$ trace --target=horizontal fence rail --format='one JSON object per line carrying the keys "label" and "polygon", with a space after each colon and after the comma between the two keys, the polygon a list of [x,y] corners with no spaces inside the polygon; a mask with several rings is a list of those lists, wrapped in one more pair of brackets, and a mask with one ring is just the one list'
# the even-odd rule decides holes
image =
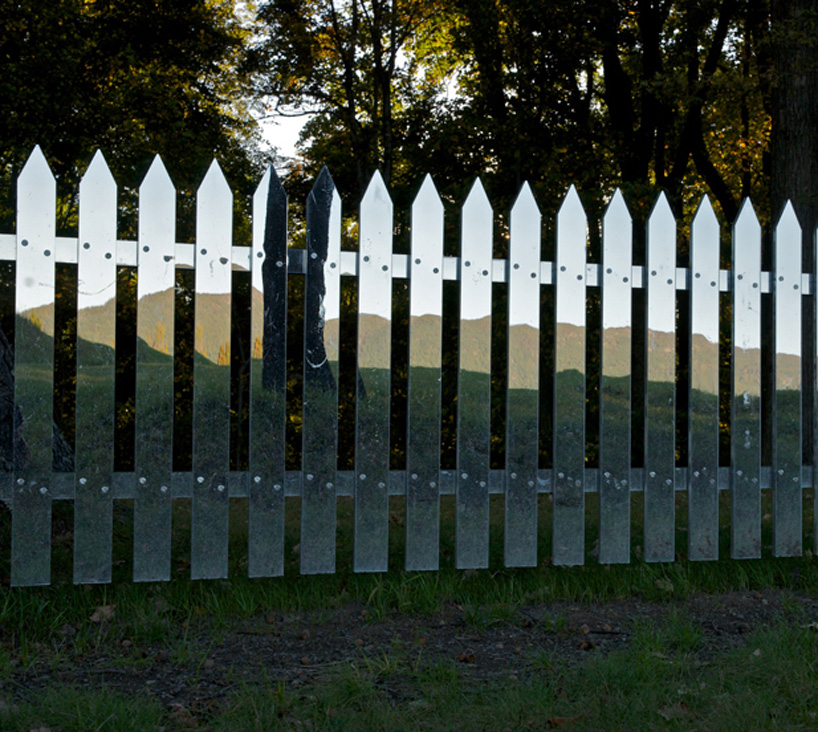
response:
{"label": "horizontal fence rail", "polygon": [[[16,234],[0,234],[0,260],[15,262],[15,327],[0,385],[10,404],[3,412],[11,457],[0,477],[0,498],[11,510],[11,584],[49,584],[52,500],[74,501],[74,582],[110,582],[114,500],[133,500],[134,580],[170,579],[173,500],[191,499],[191,577],[214,578],[227,576],[230,498],[246,498],[249,505],[248,571],[251,576],[277,576],[284,571],[285,497],[300,498],[302,574],[335,571],[337,498],[354,498],[354,570],[387,570],[391,496],[404,496],[405,566],[428,571],[440,566],[440,496],[454,495],[456,567],[488,567],[490,495],[504,496],[504,553],[506,566],[535,566],[541,532],[551,531],[553,564],[580,565],[586,560],[586,494],[595,493],[599,511],[598,560],[606,564],[631,561],[632,494],[641,493],[644,517],[643,556],[650,562],[676,558],[677,495],[687,494],[687,557],[711,561],[719,557],[719,492],[729,491],[732,557],[761,556],[762,491],[771,491],[774,556],[798,556],[815,526],[803,526],[804,491],[814,487],[811,421],[802,404],[816,389],[814,368],[804,368],[803,353],[814,354],[815,333],[802,330],[804,308],[815,308],[815,275],[801,272],[801,229],[789,204],[774,229],[772,273],[761,270],[761,226],[747,201],[732,229],[732,268],[719,269],[720,227],[705,197],[690,227],[690,267],[677,267],[677,224],[663,194],[647,221],[645,266],[633,264],[633,225],[624,199],[617,190],[602,220],[601,263],[587,262],[588,223],[578,193],[571,187],[556,217],[556,261],[541,261],[541,214],[527,184],[511,210],[507,259],[492,258],[493,211],[478,179],[463,206],[460,257],[444,256],[444,208],[428,176],[411,209],[410,254],[393,253],[394,212],[385,184],[376,172],[360,205],[358,252],[341,251],[341,199],[324,169],[307,200],[305,249],[289,248],[286,193],[270,168],[253,198],[252,247],[232,245],[232,194],[216,162],[198,190],[196,244],[175,242],[176,192],[158,157],[141,185],[137,241],[117,239],[117,187],[101,154],[95,156],[80,186],[78,238],[55,236],[56,185],[38,147],[19,176]],[[137,270],[134,471],[114,471],[117,267]],[[178,269],[194,271],[192,470],[173,470],[175,282]],[[77,265],[76,438],[71,447],[54,427],[56,263]],[[250,277],[249,469],[230,471],[231,301],[234,271]],[[405,469],[389,467],[394,281],[409,282]],[[458,283],[456,467],[441,467],[444,282]],[[505,286],[505,467],[491,466],[493,285]],[[287,321],[296,305],[304,324],[300,470],[286,469],[288,402]],[[342,348],[356,349],[354,470],[339,470],[339,385]],[[356,341],[341,343],[342,278],[355,278],[358,287]],[[590,378],[599,386],[598,465],[588,467],[586,417]],[[598,377],[588,375],[588,297],[599,297]],[[729,395],[719,379],[721,319],[728,300],[732,349]],[[730,400],[730,465],[719,465],[720,408]],[[762,465],[762,400],[770,402],[772,464]],[[677,417],[681,398],[687,411],[686,465],[677,462]],[[542,409],[551,410],[551,466],[541,465]],[[773,366],[772,394],[762,395],[764,348]],[[762,338],[762,295],[770,295],[772,333]],[[551,527],[538,526],[538,508],[544,499],[553,504]],[[303,282],[303,302],[288,303],[288,286],[294,277]],[[554,363],[550,391],[540,381],[545,352]],[[545,292],[553,301],[554,322],[540,322]],[[642,464],[632,464],[636,437],[644,439]],[[642,291],[644,317],[634,314],[634,293]],[[678,320],[679,297],[685,297],[690,317]],[[681,395],[678,369],[687,369],[686,393]],[[634,378],[634,358],[641,362],[645,375]],[[634,419],[644,422],[644,434],[633,432]]]}

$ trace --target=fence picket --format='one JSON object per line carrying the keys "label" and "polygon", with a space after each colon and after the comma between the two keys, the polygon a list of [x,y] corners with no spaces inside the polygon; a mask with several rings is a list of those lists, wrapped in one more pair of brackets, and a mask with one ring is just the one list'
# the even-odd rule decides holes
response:
{"label": "fence picket", "polygon": [[745,200],[733,228],[733,365],[731,440],[732,460],[732,515],[731,522],[732,544],[731,553],[733,558],[755,558],[761,555],[761,497],[760,474],[761,461],[760,440],[761,428],[760,409],[761,387],[760,371],[761,365],[761,299],[760,276],[761,250],[761,227],[750,202]]}
{"label": "fence picket", "polygon": [[156,156],[139,189],[137,300],[137,331],[135,417],[136,443],[135,454],[136,482],[134,508],[134,580],[139,581],[169,580],[170,576],[173,443],[174,349],[174,320],[176,192],[160,157]]}
{"label": "fence picket", "polygon": [[356,571],[385,571],[388,567],[388,497],[390,446],[389,438],[392,294],[392,236],[393,206],[382,177],[376,171],[361,202],[360,213],[358,324],[358,367],[356,413],[356,457],[354,565]]}
{"label": "fence picket", "polygon": [[525,183],[511,211],[510,220],[509,288],[508,303],[508,372],[506,441],[505,566],[537,566],[537,546],[539,374],[540,294],[540,235],[541,216],[530,187]]}
{"label": "fence picket", "polygon": [[430,176],[426,176],[412,208],[410,271],[410,308],[407,442],[406,527],[406,570],[433,570],[438,568],[440,509],[439,496],[441,380],[443,233],[444,217],[443,206]]}
{"label": "fence picket", "polygon": [[[191,577],[226,577],[230,495],[249,498],[248,574],[276,576],[284,572],[285,496],[300,497],[302,574],[335,571],[337,496],[355,495],[354,570],[362,572],[388,569],[389,495],[406,497],[406,568],[427,570],[439,567],[440,494],[456,492],[456,565],[463,569],[489,566],[489,493],[505,494],[505,565],[536,565],[539,492],[550,492],[553,505],[553,564],[583,564],[585,551],[585,491],[600,491],[599,559],[603,564],[630,561],[630,492],[643,490],[646,560],[674,560],[676,487],[688,490],[688,558],[714,560],[719,554],[719,483],[731,476],[731,556],[741,558],[761,556],[761,490],[772,490],[774,555],[794,556],[802,553],[803,489],[814,485],[817,472],[803,464],[803,445],[802,380],[803,338],[801,312],[815,285],[801,270],[801,230],[789,203],[775,229],[774,273],[761,272],[761,227],[750,203],[745,202],[733,227],[733,270],[719,272],[719,224],[706,197],[691,224],[691,269],[676,269],[676,224],[665,196],[660,196],[647,224],[647,267],[632,266],[632,220],[618,190],[603,217],[603,265],[586,263],[587,222],[577,191],[571,187],[556,217],[556,263],[540,261],[540,213],[528,184],[523,187],[511,213],[509,260],[492,260],[493,211],[478,180],[463,205],[461,257],[443,257],[444,206],[428,176],[412,208],[411,255],[392,254],[393,207],[383,179],[376,173],[361,203],[359,254],[341,253],[341,204],[328,170],[321,171],[307,203],[306,250],[287,248],[287,196],[271,168],[253,196],[253,249],[232,246],[232,194],[216,162],[198,190],[196,245],[175,243],[176,192],[158,156],[140,187],[138,242],[116,240],[116,184],[101,153],[96,154],[79,187],[79,237],[55,237],[56,182],[40,149],[36,147],[18,179],[17,235],[0,234],[0,259],[16,260],[14,372],[7,360],[8,425],[7,472],[0,476],[0,499],[11,504],[11,582],[13,586],[49,584],[52,499],[74,500],[74,582],[110,582],[114,499],[134,499],[134,580],[170,579],[172,499],[192,497]],[[134,473],[113,472],[117,266],[137,267],[136,448]],[[173,473],[175,269],[195,267],[193,471]],[[234,269],[251,272],[250,469],[230,472],[231,288]],[[78,264],[76,434],[73,450],[53,422],[56,262]],[[338,472],[338,425],[341,277],[358,276],[358,315],[355,471]],[[456,475],[440,469],[443,282],[459,281],[460,309]],[[406,471],[390,470],[392,290],[402,278],[410,284]],[[301,469],[286,469],[287,379],[286,340],[289,278],[304,275],[305,326]],[[505,469],[490,471],[492,282],[508,283]],[[585,469],[586,296],[588,287],[602,287],[599,471]],[[541,287],[555,287],[554,395],[552,468],[538,468]],[[644,470],[632,467],[632,297],[634,288],[646,288],[647,326]],[[676,293],[688,290],[690,299],[689,362],[688,466],[675,467]],[[732,292],[731,462],[719,468],[719,378],[720,292]],[[775,358],[771,465],[761,466],[761,350]],[[769,342],[761,339],[761,293],[773,294],[774,326]]]}
{"label": "fence picket", "polygon": [[284,545],[286,402],[287,253],[287,197],[274,168],[269,166],[253,198],[253,240],[251,274],[250,440],[249,455],[250,468],[249,501],[248,571],[251,577],[280,576],[284,570]]}
{"label": "fence picket", "polygon": [[632,279],[632,221],[621,192],[617,188],[603,219],[602,340],[600,406],[600,516],[599,561],[604,564],[629,562],[630,553],[631,378]]}
{"label": "fence picket", "polygon": [[301,522],[301,570],[303,574],[327,573],[335,571],[336,497],[336,484],[338,437],[338,382],[340,346],[340,268],[341,202],[328,170],[323,168],[308,197],[306,250],[307,262],[305,285],[305,330],[303,424],[303,480]]}
{"label": "fence picket", "polygon": [[53,407],[55,243],[56,183],[40,148],[36,146],[18,178],[16,292],[14,414],[13,460],[15,480],[12,503],[12,549],[11,582],[12,586],[49,584],[50,578],[51,515],[51,485],[55,434],[52,421]]}
{"label": "fence picket", "polygon": [[773,470],[774,487],[773,544],[775,556],[800,556],[802,551],[801,414],[802,404],[801,386],[802,370],[801,356],[802,320],[801,265],[801,229],[791,203],[788,202],[774,231],[774,275],[775,388]]}
{"label": "fence picket", "polygon": [[675,402],[676,334],[676,224],[666,197],[661,193],[648,221],[647,249],[647,310],[646,427],[644,509],[645,540],[644,553],[646,561],[673,561],[675,553],[674,520],[675,516]]}
{"label": "fence picket", "polygon": [[458,568],[480,568],[489,566],[489,493],[491,394],[491,318],[492,284],[492,209],[481,182],[477,178],[462,209],[462,233],[461,262],[470,261],[468,270],[461,268],[459,349],[456,502],[456,564]]}
{"label": "fence picket", "polygon": [[689,448],[688,557],[693,560],[717,559],[719,550],[718,533],[719,503],[718,499],[719,427],[719,225],[709,200],[705,196],[700,204],[691,228],[690,339]]}
{"label": "fence picket", "polygon": [[74,583],[111,582],[112,555],[112,487],[114,460],[116,259],[117,187],[102,154],[98,150],[80,184],[77,307],[77,336],[76,427],[75,452],[76,458],[74,574]]}
{"label": "fence picket", "polygon": [[192,511],[191,574],[193,579],[227,577],[228,526],[229,493],[228,489],[230,414],[231,279],[232,195],[220,167],[214,160],[198,191],[195,272],[195,329],[193,431],[193,468],[194,482]]}
{"label": "fence picket", "polygon": [[577,190],[572,185],[557,215],[557,230],[555,364],[553,478],[553,562],[558,565],[580,565],[584,563],[585,517],[584,483],[585,463],[585,435],[586,259],[587,225],[585,214]]}

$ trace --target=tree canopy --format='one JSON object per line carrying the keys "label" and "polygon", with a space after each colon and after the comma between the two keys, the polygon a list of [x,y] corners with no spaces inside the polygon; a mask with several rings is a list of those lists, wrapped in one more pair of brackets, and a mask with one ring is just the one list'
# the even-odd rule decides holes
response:
{"label": "tree canopy", "polygon": [[726,220],[734,220],[742,198],[750,195],[766,209],[775,163],[770,157],[771,136],[796,154],[801,132],[789,133],[798,114],[780,112],[787,103],[803,110],[814,104],[797,84],[788,84],[797,66],[807,75],[817,59],[814,28],[818,5],[814,0],[790,3],[759,0],[556,0],[546,3],[500,0],[268,0],[260,5],[261,36],[252,50],[258,88],[284,110],[307,109],[316,113],[302,135],[303,164],[291,177],[312,179],[327,161],[338,181],[357,182],[359,193],[377,166],[394,188],[416,187],[423,172],[431,172],[442,189],[462,193],[472,177],[482,175],[496,202],[506,205],[526,179],[553,195],[575,182],[593,207],[609,195],[614,185],[624,188],[637,213],[645,213],[658,188],[665,190],[679,213],[695,205],[701,193],[710,193]]}
{"label": "tree canopy", "polygon": [[[161,154],[179,188],[195,189],[214,155],[219,158],[233,184],[246,191],[256,174],[256,127],[248,112],[249,94],[239,72],[248,34],[237,18],[232,0],[0,0],[0,56],[4,68],[0,80],[0,165],[7,187],[3,216],[8,220],[13,209],[14,179],[35,144],[41,145],[56,175],[67,191],[76,192],[78,179],[96,149],[101,147],[120,186],[136,188],[155,154]],[[74,213],[69,204],[60,223],[64,227]]]}

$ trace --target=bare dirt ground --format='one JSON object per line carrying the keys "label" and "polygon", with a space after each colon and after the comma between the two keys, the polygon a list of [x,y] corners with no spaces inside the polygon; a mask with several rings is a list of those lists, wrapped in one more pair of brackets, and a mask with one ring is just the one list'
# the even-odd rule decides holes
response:
{"label": "bare dirt ground", "polygon": [[[80,653],[73,643],[76,629],[66,626],[52,644],[35,649],[36,660],[26,666],[12,654],[12,675],[0,683],[5,695],[25,700],[55,684],[114,689],[124,693],[150,695],[168,707],[207,711],[249,684],[280,682],[290,689],[315,687],[335,671],[351,662],[364,669],[368,660],[379,663],[387,659],[415,668],[441,663],[455,664],[462,678],[482,682],[521,679],[544,668],[544,659],[573,664],[593,654],[606,654],[631,644],[636,629],[651,623],[662,624],[673,617],[688,617],[700,630],[704,638],[698,653],[705,661],[707,656],[744,644],[754,631],[763,629],[784,616],[803,625],[818,621],[818,598],[786,591],[764,590],[695,597],[683,602],[650,603],[631,598],[599,605],[556,603],[520,608],[512,617],[494,618],[451,604],[435,617],[414,617],[395,613],[374,621],[361,606],[349,605],[337,610],[306,614],[273,614],[232,623],[225,629],[185,627],[168,628],[171,641],[163,645],[140,645],[118,635],[115,611],[109,621],[108,641],[92,652]],[[400,674],[395,674],[393,694],[401,696]]]}

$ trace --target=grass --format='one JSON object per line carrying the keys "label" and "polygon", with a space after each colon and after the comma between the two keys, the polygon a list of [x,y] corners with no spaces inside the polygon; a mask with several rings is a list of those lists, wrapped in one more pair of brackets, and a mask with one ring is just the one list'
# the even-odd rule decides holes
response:
{"label": "grass", "polygon": [[[189,500],[174,504],[173,582],[138,584],[131,582],[131,515],[126,501],[116,504],[112,584],[75,586],[71,582],[71,503],[55,503],[51,586],[12,589],[0,584],[0,729],[107,730],[183,728],[186,720],[146,695],[124,696],[57,684],[39,697],[18,686],[14,703],[11,691],[24,671],[47,659],[55,670],[69,661],[61,645],[69,632],[74,657],[112,647],[126,637],[136,646],[165,645],[171,663],[188,665],[195,680],[206,657],[187,645],[188,632],[207,633],[214,643],[238,620],[279,612],[308,612],[326,621],[333,609],[351,603],[362,605],[373,622],[392,614],[434,616],[450,603],[462,606],[466,622],[476,631],[512,622],[520,608],[560,600],[588,604],[633,597],[670,604],[667,622],[637,626],[629,647],[601,656],[590,653],[580,665],[568,667],[546,654],[532,659],[525,676],[476,685],[454,661],[427,660],[421,648],[365,652],[353,663],[335,667],[309,692],[283,686],[270,677],[235,689],[215,707],[194,711],[209,729],[541,729],[559,725],[572,729],[812,729],[818,727],[815,668],[818,634],[803,627],[809,622],[798,603],[784,600],[786,621],[758,633],[737,651],[714,653],[705,648],[701,630],[672,606],[694,594],[781,588],[813,593],[818,589],[818,565],[809,551],[801,558],[781,559],[770,557],[771,523],[765,518],[763,529],[764,558],[750,561],[687,562],[684,495],[677,502],[677,562],[652,565],[641,560],[641,496],[633,497],[632,564],[603,566],[592,557],[597,535],[595,495],[587,495],[586,566],[553,568],[550,563],[550,501],[540,497],[539,567],[524,569],[503,568],[503,507],[501,497],[492,496],[490,569],[475,571],[454,569],[453,498],[442,498],[441,570],[428,573],[403,571],[403,510],[397,498],[391,502],[389,573],[356,575],[351,569],[351,501],[339,499],[337,572],[331,575],[299,576],[297,547],[300,518],[297,501],[287,501],[285,577],[253,580],[246,577],[247,512],[244,500],[231,502],[230,575],[227,580],[189,581]],[[729,507],[726,494],[722,499],[721,556],[729,556]],[[91,623],[95,609],[115,605],[116,623]],[[9,514],[0,512],[0,547],[9,547]],[[804,526],[812,527],[812,501],[805,501]],[[8,577],[8,549],[0,557],[0,576]],[[558,615],[550,620],[553,633],[563,632],[564,620]],[[139,658],[122,658],[122,665],[141,663]],[[805,547],[814,541],[807,530]]]}
{"label": "grass", "polygon": [[[814,729],[818,723],[818,691],[814,663],[818,650],[818,633],[785,621],[750,637],[746,646],[714,655],[703,652],[702,637],[692,625],[671,617],[665,624],[639,629],[634,644],[603,657],[593,655],[579,665],[567,666],[551,661],[537,664],[524,679],[475,684],[462,676],[455,664],[428,664],[398,656],[347,665],[337,670],[317,688],[304,692],[288,689],[269,679],[241,688],[218,709],[199,711],[200,727],[213,730],[342,729],[391,730],[486,730],[567,728],[573,730],[767,730]],[[88,692],[73,688],[56,688],[26,702],[0,702],[0,727],[10,732],[45,727],[62,730],[140,730],[185,727],[178,710],[164,709],[150,698],[136,699],[112,693]]]}

